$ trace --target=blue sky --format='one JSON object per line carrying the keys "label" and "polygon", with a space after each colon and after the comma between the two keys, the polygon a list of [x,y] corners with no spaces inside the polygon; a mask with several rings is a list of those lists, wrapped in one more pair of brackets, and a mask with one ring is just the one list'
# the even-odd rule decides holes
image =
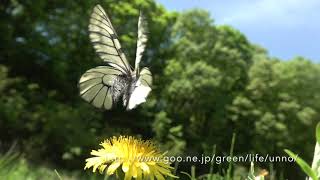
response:
{"label": "blue sky", "polygon": [[302,56],[317,62],[320,62],[320,0],[232,0],[221,1],[223,0],[157,0],[158,3],[163,5],[169,10],[181,11],[196,8],[200,8],[209,11],[216,24],[227,24],[232,26],[244,33],[251,42],[262,46],[267,49],[270,55],[274,57],[278,57],[285,60],[288,60],[296,56]]}

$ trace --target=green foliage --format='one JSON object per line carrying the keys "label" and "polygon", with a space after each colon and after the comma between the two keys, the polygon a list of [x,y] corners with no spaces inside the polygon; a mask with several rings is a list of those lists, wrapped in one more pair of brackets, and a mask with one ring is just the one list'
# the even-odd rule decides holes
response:
{"label": "green foliage", "polygon": [[58,177],[63,180],[88,180],[103,179],[94,176],[88,177],[87,175],[83,174],[80,175],[78,172],[67,172],[62,170],[59,172],[59,176],[57,176],[57,170],[50,169],[49,167],[43,166],[38,166],[40,165],[35,166],[29,163],[25,158],[18,154],[11,151],[9,151],[4,154],[0,156],[0,177],[1,179],[12,180],[21,180],[19,179],[36,180],[41,179],[54,180],[58,179]]}
{"label": "green foliage", "polygon": [[256,176],[254,170],[254,164],[255,163],[251,162],[251,165],[249,173],[247,178],[245,179],[248,180],[264,180],[264,176]]}
{"label": "green foliage", "polygon": [[[278,153],[279,149],[283,149],[285,145],[288,146],[289,144],[293,147],[300,147],[299,151],[311,152],[311,142],[307,149],[302,150],[300,144],[306,143],[304,139],[312,137],[312,132],[305,132],[305,128],[310,128],[315,125],[319,110],[317,103],[316,89],[320,88],[317,77],[320,75],[319,66],[315,65],[304,59],[299,58],[292,61],[284,62],[276,60],[270,60],[266,59],[256,61],[251,68],[249,72],[249,82],[244,92],[233,101],[233,105],[229,107],[232,119],[236,124],[238,130],[248,128],[248,125],[257,130],[252,134],[246,133],[256,140],[256,151],[261,152]],[[265,142],[275,142],[273,145],[266,148]],[[302,133],[298,136],[296,136],[298,131]],[[307,89],[308,93],[304,93]],[[286,138],[288,137],[296,137],[294,138]],[[308,68],[308,71],[303,70]]]}
{"label": "green foliage", "polygon": [[316,130],[316,141],[317,139],[314,152],[313,160],[312,165],[313,172],[314,170],[315,172],[316,173],[318,178],[320,178],[320,142],[319,144],[320,140],[320,121],[317,125]]}
{"label": "green foliage", "polygon": [[287,149],[283,150],[291,157],[294,158],[296,162],[305,173],[306,174],[313,180],[316,180],[320,178],[320,160],[319,155],[320,157],[319,137],[318,136],[320,132],[320,122],[319,122],[316,127],[316,133],[315,131],[316,137],[316,142],[314,155],[313,160],[312,167],[309,166],[302,158],[298,157],[298,155]]}
{"label": "green foliage", "polygon": [[[53,2],[35,1],[18,1],[8,1],[0,5],[1,11],[1,42],[0,91],[2,95],[0,99],[0,129],[1,141],[5,144],[17,140],[21,149],[29,158],[39,161],[47,160],[71,168],[82,167],[83,158],[90,148],[103,138],[123,132],[130,132],[132,117],[139,119],[144,117],[143,113],[135,113],[134,117],[128,114],[122,118],[119,112],[104,113],[96,110],[79,99],[78,95],[77,82],[81,74],[87,69],[100,61],[94,53],[92,46],[88,39],[87,28],[89,17],[93,6],[98,2],[69,2],[57,1]],[[140,9],[145,11],[146,16],[148,17],[150,33],[157,36],[150,36],[147,52],[143,63],[148,64],[152,58],[151,69],[160,69],[162,63],[160,57],[165,57],[165,49],[158,48],[164,45],[168,35],[167,30],[167,26],[174,17],[174,13],[164,13],[165,10],[153,1],[137,1],[120,1],[116,3],[110,3],[113,1],[106,1],[102,4],[110,15],[121,39],[123,47],[127,50],[128,55],[131,60],[135,53],[136,25]],[[141,125],[150,128],[152,123]],[[142,133],[143,134],[150,134],[152,130]],[[109,114],[114,118],[114,124]],[[119,117],[125,121],[118,121]],[[142,128],[139,123],[137,127]]]}
{"label": "green foliage", "polygon": [[320,144],[320,123],[318,123],[316,127],[316,139],[318,144]]}
{"label": "green foliage", "polygon": [[[4,120],[1,123],[1,137],[8,137],[2,140],[6,143],[9,143],[14,140],[18,141],[23,150],[27,155],[29,157],[45,156],[49,159],[58,157],[62,158],[62,155],[66,153],[72,153],[70,159],[80,155],[81,149],[74,151],[76,147],[83,147],[93,144],[92,140],[96,137],[94,130],[98,126],[97,122],[90,122],[91,120],[99,117],[99,115],[90,112],[86,106],[79,106],[77,111],[70,106],[55,100],[55,91],[41,92],[38,84],[32,83],[28,83],[24,78],[17,78],[13,79],[7,77],[7,70],[1,65],[1,87],[3,96],[0,98],[1,102],[0,118]],[[47,157],[48,149],[54,149],[55,151],[50,152],[51,156]],[[76,123],[80,121],[83,123]],[[89,126],[91,129],[87,130]]]}
{"label": "green foliage", "polygon": [[[164,70],[164,86],[161,93],[161,100],[165,105],[163,108],[169,118],[174,119],[175,124],[181,124],[184,128],[183,133],[188,142],[187,147],[188,151],[201,151],[201,149],[210,149],[214,143],[221,145],[225,148],[229,145],[223,140],[230,137],[232,129],[228,128],[227,115],[226,107],[231,104],[233,97],[242,90],[247,80],[247,76],[246,72],[251,63],[252,59],[251,46],[243,35],[239,32],[227,26],[217,27],[213,24],[208,13],[198,10],[193,10],[179,15],[171,33],[172,43],[172,47],[175,51],[175,56],[169,59]],[[221,132],[225,132],[221,136]]]}
{"label": "green foliage", "polygon": [[293,152],[287,149],[285,149],[285,151],[290,157],[294,158],[296,162],[305,173],[314,180],[317,180],[317,176],[315,172],[315,171],[311,170],[313,169],[301,158],[297,156],[299,155],[293,153]]}
{"label": "green foliage", "polygon": [[155,115],[155,120],[153,124],[153,131],[155,132],[156,136],[155,135],[155,140],[159,141],[160,144],[163,144],[162,147],[165,151],[169,151],[168,153],[173,156],[173,155],[177,155],[182,154],[185,147],[185,142],[183,138],[182,125],[172,126],[172,120],[168,118],[165,112],[162,111]]}
{"label": "green foliage", "polygon": [[[198,9],[180,13],[169,12],[153,0],[141,0],[71,1],[11,0],[0,3],[0,138],[2,152],[8,145],[17,140],[19,149],[24,153],[26,158],[39,162],[43,161],[71,169],[82,168],[89,150],[104,138],[120,134],[132,134],[146,138],[152,138],[159,143],[162,148],[173,155],[191,155],[210,154],[214,144],[220,154],[228,154],[230,143],[225,139],[231,139],[233,132],[237,133],[237,141],[234,145],[235,154],[253,153],[279,155],[284,147],[292,149],[304,155],[307,160],[312,159],[313,144],[310,139],[314,138],[313,132],[305,130],[314,128],[318,120],[320,109],[320,65],[298,56],[289,62],[270,58],[266,50],[257,45],[251,44],[241,32],[229,26],[216,26],[209,13]],[[97,3],[101,4],[109,15],[120,37],[121,43],[132,65],[135,53],[137,25],[139,10],[144,11],[149,23],[149,39],[146,52],[141,63],[151,68],[154,79],[153,89],[147,103],[128,113],[118,109],[112,111],[104,112],[95,109],[81,100],[78,95],[77,81],[85,70],[102,63],[94,51],[88,37],[87,29],[90,12]],[[292,179],[301,176],[289,166],[274,164],[278,172],[284,171],[287,178]],[[181,167],[181,171],[189,171],[191,163]],[[212,169],[210,174],[218,179],[222,177]],[[205,172],[205,167],[197,167],[201,172]],[[226,163],[219,168],[226,168]],[[255,164],[261,167],[265,164]]]}

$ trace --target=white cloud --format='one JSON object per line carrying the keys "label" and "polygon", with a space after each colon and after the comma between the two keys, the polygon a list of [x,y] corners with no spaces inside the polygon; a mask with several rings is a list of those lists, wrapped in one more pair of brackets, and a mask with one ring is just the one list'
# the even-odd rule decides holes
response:
{"label": "white cloud", "polygon": [[308,21],[312,19],[316,20],[320,18],[320,15],[317,15],[319,17],[315,17],[318,11],[320,7],[320,0],[262,0],[246,1],[242,0],[237,2],[234,6],[229,6],[229,13],[225,14],[220,21],[218,19],[218,24],[222,24],[245,25],[243,24],[252,25],[268,25],[293,26],[301,25]]}

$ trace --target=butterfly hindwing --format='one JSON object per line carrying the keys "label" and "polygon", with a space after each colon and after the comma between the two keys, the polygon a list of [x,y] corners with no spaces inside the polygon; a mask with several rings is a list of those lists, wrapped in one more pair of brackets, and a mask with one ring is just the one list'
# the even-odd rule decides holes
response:
{"label": "butterfly hindwing", "polygon": [[138,78],[135,84],[135,88],[134,89],[130,95],[128,104],[127,109],[129,110],[134,108],[138,105],[146,101],[146,99],[151,90],[152,81],[152,77],[151,73],[148,68],[143,68],[140,73]]}
{"label": "butterfly hindwing", "polygon": [[93,44],[93,46],[97,53],[102,58],[104,62],[108,63],[111,66],[117,68],[123,72],[128,74],[132,72],[129,64],[123,51],[122,51],[119,39],[114,29],[108,16],[100,5],[96,5],[91,15],[89,27],[89,33],[90,39]]}
{"label": "butterfly hindwing", "polygon": [[141,82],[141,84],[147,86],[151,87],[152,83],[152,75],[149,69],[145,67],[140,71],[140,76],[139,78]]}
{"label": "butterfly hindwing", "polygon": [[86,101],[98,108],[105,109],[111,109],[115,101],[113,94],[113,89],[116,84],[117,78],[123,74],[124,73],[119,70],[114,68],[115,67],[103,66],[99,66],[95,68],[93,68],[84,73],[80,79],[79,84],[80,92],[80,96]]}

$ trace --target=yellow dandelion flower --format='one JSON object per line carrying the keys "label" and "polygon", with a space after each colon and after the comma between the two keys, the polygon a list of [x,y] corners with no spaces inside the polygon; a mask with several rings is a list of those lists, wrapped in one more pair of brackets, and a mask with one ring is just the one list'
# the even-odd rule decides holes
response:
{"label": "yellow dandelion flower", "polygon": [[178,178],[171,173],[172,168],[169,161],[165,160],[164,153],[161,153],[151,141],[145,141],[132,137],[121,136],[119,137],[114,137],[101,143],[102,148],[98,150],[92,150],[91,155],[95,156],[87,159],[86,160],[85,169],[92,168],[94,173],[98,169],[101,174],[106,170],[107,175],[113,175],[117,170],[121,169],[125,175],[124,179],[129,180],[133,178],[138,180],[147,179],[153,180],[156,179],[161,180],[165,180],[164,177],[168,176]]}

